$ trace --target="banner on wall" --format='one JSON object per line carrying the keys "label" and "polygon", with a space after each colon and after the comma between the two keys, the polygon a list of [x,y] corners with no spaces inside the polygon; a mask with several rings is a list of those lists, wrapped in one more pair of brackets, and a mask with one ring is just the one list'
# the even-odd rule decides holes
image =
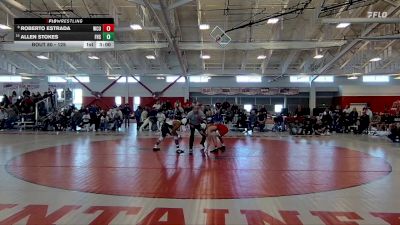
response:
{"label": "banner on wall", "polygon": [[236,95],[240,94],[247,95],[264,95],[268,96],[277,95],[295,95],[299,94],[299,89],[297,88],[202,88],[201,93],[207,95]]}

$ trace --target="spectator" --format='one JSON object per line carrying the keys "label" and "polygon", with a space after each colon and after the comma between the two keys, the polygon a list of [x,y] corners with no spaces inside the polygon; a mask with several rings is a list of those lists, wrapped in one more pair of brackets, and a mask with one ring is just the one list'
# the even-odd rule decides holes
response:
{"label": "spectator", "polygon": [[357,108],[352,108],[354,109],[350,112],[349,117],[349,121],[350,125],[355,125],[358,119],[358,113],[356,109]]}
{"label": "spectator", "polygon": [[29,87],[26,87],[23,93],[23,97],[30,96],[31,94],[31,93],[28,88]]}
{"label": "spectator", "polygon": [[360,118],[360,122],[358,128],[358,132],[356,133],[361,134],[367,131],[369,127],[370,120],[368,114],[367,116],[367,111],[365,111],[367,110],[363,111],[363,113]]}
{"label": "spectator", "polygon": [[248,131],[252,131],[253,133],[254,128],[256,125],[257,121],[257,117],[256,112],[255,110],[251,110],[248,120],[249,120],[247,129],[247,133]]}
{"label": "spectator", "polygon": [[135,118],[137,126],[137,129],[138,131],[142,123],[141,121],[141,117],[142,111],[143,111],[141,106],[138,106],[136,110],[135,111]]}
{"label": "spectator", "polygon": [[295,123],[291,123],[291,125],[290,130],[292,135],[302,135],[303,133],[303,124],[297,119],[293,122]]}
{"label": "spectator", "polygon": [[18,97],[16,91],[13,91],[12,94],[9,99],[10,99],[10,104],[15,105],[17,103],[18,99]]}
{"label": "spectator", "polygon": [[3,97],[2,102],[1,100],[0,106],[5,107],[3,108],[7,108],[11,103],[7,95],[4,94]]}
{"label": "spectator", "polygon": [[330,135],[328,131],[328,128],[324,126],[323,122],[322,122],[319,118],[314,126],[314,131],[316,135],[320,135],[322,136],[326,135]]}
{"label": "spectator", "polygon": [[298,105],[295,111],[295,116],[300,117],[304,116],[304,112],[301,105]]}
{"label": "spectator", "polygon": [[123,115],[124,122],[125,128],[129,127],[130,125],[130,118],[132,111],[128,103],[126,103],[122,111]]}
{"label": "spectator", "polygon": [[265,111],[260,110],[260,112],[258,114],[257,118],[257,122],[259,129],[260,132],[264,132],[265,125],[266,121],[266,109]]}

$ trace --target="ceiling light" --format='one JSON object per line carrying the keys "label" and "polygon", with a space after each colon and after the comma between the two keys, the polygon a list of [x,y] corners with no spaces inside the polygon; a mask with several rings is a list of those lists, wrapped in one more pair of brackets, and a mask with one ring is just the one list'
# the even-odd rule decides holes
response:
{"label": "ceiling light", "polygon": [[267,24],[274,24],[278,23],[279,19],[280,18],[270,18],[272,19],[268,19]]}
{"label": "ceiling light", "polygon": [[349,75],[353,76],[357,75],[361,75],[363,73],[356,72],[352,72],[354,73],[346,74],[344,75]]}
{"label": "ceiling light", "polygon": [[99,57],[95,56],[88,56],[89,59],[96,60],[101,59]]}
{"label": "ceiling light", "polygon": [[20,78],[26,80],[31,80],[32,78],[31,77],[27,77],[24,76]]}
{"label": "ceiling light", "polygon": [[164,77],[157,77],[158,80],[164,80],[166,78]]}
{"label": "ceiling light", "polygon": [[356,76],[350,76],[346,79],[353,80],[355,80],[359,78]]}
{"label": "ceiling light", "polygon": [[210,55],[201,55],[200,57],[203,59],[210,59],[211,58]]}
{"label": "ceiling light", "polygon": [[312,58],[316,59],[320,59],[324,57],[323,55],[319,54],[316,55]]}
{"label": "ceiling light", "polygon": [[49,58],[49,57],[42,55],[38,55],[37,58],[45,60],[48,60]]}
{"label": "ceiling light", "polygon": [[208,30],[210,28],[209,24],[200,24],[199,27],[200,30]]}
{"label": "ceiling light", "polygon": [[0,29],[4,30],[8,30],[12,29],[10,26],[2,24],[0,24]]}
{"label": "ceiling light", "polygon": [[130,27],[132,30],[142,30],[142,26],[138,24],[131,24]]}
{"label": "ceiling light", "polygon": [[153,55],[147,55],[146,58],[150,60],[154,60],[156,57]]}
{"label": "ceiling light", "polygon": [[340,23],[335,27],[338,28],[345,28],[349,26],[351,24],[349,23]]}
{"label": "ceiling light", "polygon": [[256,58],[259,59],[266,59],[266,55],[260,55]]}
{"label": "ceiling light", "polygon": [[382,60],[382,58],[378,57],[374,58],[373,58],[368,61],[374,62]]}
{"label": "ceiling light", "polygon": [[118,77],[109,76],[108,79],[111,80],[116,80],[117,78]]}
{"label": "ceiling light", "polygon": [[398,76],[393,79],[400,80],[400,76]]}

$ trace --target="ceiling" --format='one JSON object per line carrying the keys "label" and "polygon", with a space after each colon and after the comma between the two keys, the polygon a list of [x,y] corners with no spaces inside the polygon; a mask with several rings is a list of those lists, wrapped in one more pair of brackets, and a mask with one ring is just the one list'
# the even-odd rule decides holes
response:
{"label": "ceiling", "polygon": [[[329,0],[149,0],[0,0],[0,23],[12,25],[14,17],[111,17],[115,19],[116,32],[115,49],[90,52],[79,49],[70,49],[66,52],[54,51],[32,51],[13,44],[13,31],[0,30],[0,40],[1,74],[29,74],[37,76],[48,75],[86,74],[93,76],[104,76],[108,74],[138,74],[144,76],[163,74],[197,75],[202,74],[221,75],[258,74],[278,79],[284,76],[303,73],[315,75],[327,74],[334,75],[343,75],[352,73],[375,74],[397,74],[400,69],[399,45],[400,21],[389,21],[389,18],[399,18],[400,2],[392,0],[352,0],[361,4],[350,5],[347,0],[336,1]],[[233,40],[225,48],[219,46],[210,34],[216,25],[225,31],[249,23],[256,22],[263,19],[263,22],[230,31],[226,34]],[[367,20],[368,11],[387,12],[389,17],[379,21]],[[350,26],[340,29],[336,28],[338,22],[352,21]],[[269,24],[266,19],[270,16],[276,16],[280,20],[274,24]],[[140,24],[143,30],[131,30],[130,24]],[[210,30],[199,30],[199,24],[210,24]],[[49,60],[40,60],[36,56],[40,54],[49,54]],[[331,12],[326,9],[336,4],[344,4]],[[381,61],[371,63],[369,59],[380,56]],[[314,59],[316,51],[325,57],[319,59]],[[90,55],[99,56],[99,60],[88,59]],[[156,55],[154,60],[146,59],[146,55]],[[202,59],[199,55],[209,55],[211,59]],[[282,13],[288,13],[282,17],[278,15]],[[257,59],[262,54],[265,59]],[[361,18],[357,22],[353,18]]]}

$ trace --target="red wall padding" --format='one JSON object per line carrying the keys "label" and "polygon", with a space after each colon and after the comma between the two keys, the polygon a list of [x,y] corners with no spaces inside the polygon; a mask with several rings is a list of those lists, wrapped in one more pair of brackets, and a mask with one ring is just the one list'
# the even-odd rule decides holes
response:
{"label": "red wall padding", "polygon": [[400,100],[400,96],[341,96],[343,97],[339,97],[339,101],[342,108],[343,108],[347,105],[350,105],[350,103],[368,103],[371,108],[373,112],[384,112],[385,106],[389,111],[392,106],[393,102],[397,100]]}
{"label": "red wall padding", "polygon": [[[98,99],[95,97],[91,97],[85,96],[87,97],[83,97],[83,105],[86,106],[88,106],[92,101],[92,105],[97,105],[101,107],[103,109],[107,109],[112,108],[115,104],[115,97],[103,97],[99,99]],[[124,105],[125,99],[125,97],[122,97],[122,102]],[[133,98],[132,101],[133,103]],[[132,104],[131,106],[133,106]]]}

